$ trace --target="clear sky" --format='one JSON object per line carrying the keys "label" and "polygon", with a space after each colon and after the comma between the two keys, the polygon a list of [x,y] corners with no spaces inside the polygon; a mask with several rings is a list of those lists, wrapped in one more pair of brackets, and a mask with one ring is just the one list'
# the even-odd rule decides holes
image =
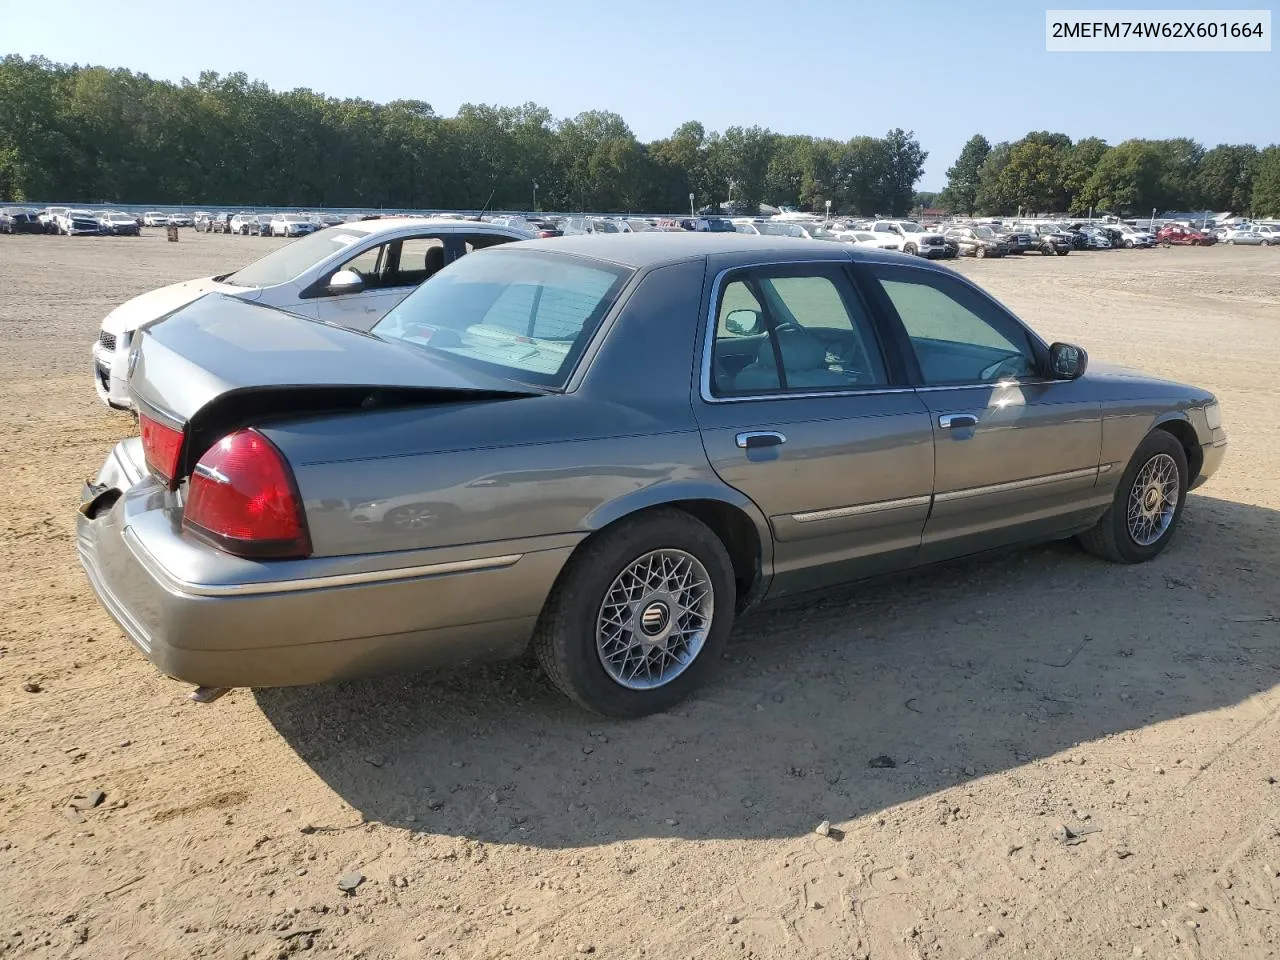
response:
{"label": "clear sky", "polygon": [[[1271,53],[1050,54],[1045,51],[1045,8],[1175,8],[1174,2],[1075,3],[1026,0],[789,0],[373,0],[0,0],[0,53],[42,54],[56,61],[126,67],[168,80],[195,79],[201,70],[242,71],[277,88],[307,87],[332,96],[424,100],[447,116],[465,102],[511,105],[534,100],[562,118],[591,108],[619,112],[642,141],[664,136],[688,119],[718,130],[734,124],[844,139],[861,134],[881,135],[895,126],[914,131],[929,155],[921,189],[938,189],[965,140],[978,131],[994,142],[1043,129],[1110,140],[1190,136],[1205,144],[1280,142],[1280,42]],[[1248,9],[1250,0],[1200,0],[1183,8]]]}

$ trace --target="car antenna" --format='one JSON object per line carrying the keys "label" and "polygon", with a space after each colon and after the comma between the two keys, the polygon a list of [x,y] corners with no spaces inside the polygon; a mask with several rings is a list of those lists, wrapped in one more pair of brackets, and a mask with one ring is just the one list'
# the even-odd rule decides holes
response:
{"label": "car antenna", "polygon": [[478,218],[483,216],[492,200],[497,188],[495,186],[492,190],[484,206],[478,215]]}

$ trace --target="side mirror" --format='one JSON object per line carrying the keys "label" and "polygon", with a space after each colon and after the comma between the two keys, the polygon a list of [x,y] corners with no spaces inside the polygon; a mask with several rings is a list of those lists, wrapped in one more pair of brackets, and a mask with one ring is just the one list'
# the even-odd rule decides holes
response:
{"label": "side mirror", "polygon": [[729,333],[739,336],[754,336],[763,332],[762,318],[756,311],[747,309],[733,310],[726,316],[725,327]]}
{"label": "side mirror", "polygon": [[1082,348],[1072,344],[1061,342],[1055,342],[1050,346],[1049,357],[1049,368],[1052,378],[1058,380],[1074,380],[1083,375],[1087,368],[1088,358],[1086,351]]}
{"label": "side mirror", "polygon": [[357,293],[363,290],[365,285],[363,278],[356,271],[346,270],[340,270],[333,274],[327,285],[328,292],[332,294],[346,294]]}

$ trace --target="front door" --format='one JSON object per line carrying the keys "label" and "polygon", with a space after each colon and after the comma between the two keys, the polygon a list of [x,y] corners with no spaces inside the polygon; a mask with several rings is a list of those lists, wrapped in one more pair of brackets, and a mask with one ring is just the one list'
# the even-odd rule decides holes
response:
{"label": "front door", "polygon": [[932,493],[933,447],[929,415],[918,395],[894,376],[870,314],[839,261],[726,271],[715,281],[706,356],[695,408],[708,458],[721,479],[750,497],[768,518],[775,536],[772,597],[884,572],[910,564],[918,548]]}
{"label": "front door", "polygon": [[444,266],[446,258],[445,244],[446,234],[413,236],[394,239],[364,250],[335,269],[356,272],[364,279],[364,286],[359,292],[330,294],[322,288],[329,278],[323,277],[316,296],[302,302],[311,304],[318,319],[358,330],[367,330],[426,279]]}
{"label": "front door", "polygon": [[928,562],[1070,530],[1096,515],[1110,497],[1097,488],[1101,443],[1101,406],[1082,381],[1055,381],[1044,376],[1045,351],[1020,322],[975,286],[944,271],[886,264],[868,264],[867,270],[889,303],[886,310],[899,318],[918,368],[919,396],[930,412],[935,439],[934,504],[924,531],[919,560]]}

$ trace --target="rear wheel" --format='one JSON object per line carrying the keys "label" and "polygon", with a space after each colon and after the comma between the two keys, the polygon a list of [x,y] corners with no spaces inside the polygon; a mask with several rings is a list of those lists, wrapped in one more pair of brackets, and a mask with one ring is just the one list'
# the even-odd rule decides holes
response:
{"label": "rear wheel", "polygon": [[632,718],[666,710],[689,695],[713,670],[730,632],[735,606],[735,585],[732,564],[723,544],[708,527],[682,511],[663,508],[628,518],[598,535],[573,558],[556,583],[534,630],[533,649],[545,673],[560,690],[586,708],[611,717]]}
{"label": "rear wheel", "polygon": [[1166,547],[1172,538],[1183,509],[1189,480],[1186,454],[1178,440],[1164,430],[1155,430],[1144,439],[1135,452],[1119,483],[1112,504],[1093,528],[1080,536],[1079,541],[1089,552],[1114,562],[1131,564],[1151,560]]}

